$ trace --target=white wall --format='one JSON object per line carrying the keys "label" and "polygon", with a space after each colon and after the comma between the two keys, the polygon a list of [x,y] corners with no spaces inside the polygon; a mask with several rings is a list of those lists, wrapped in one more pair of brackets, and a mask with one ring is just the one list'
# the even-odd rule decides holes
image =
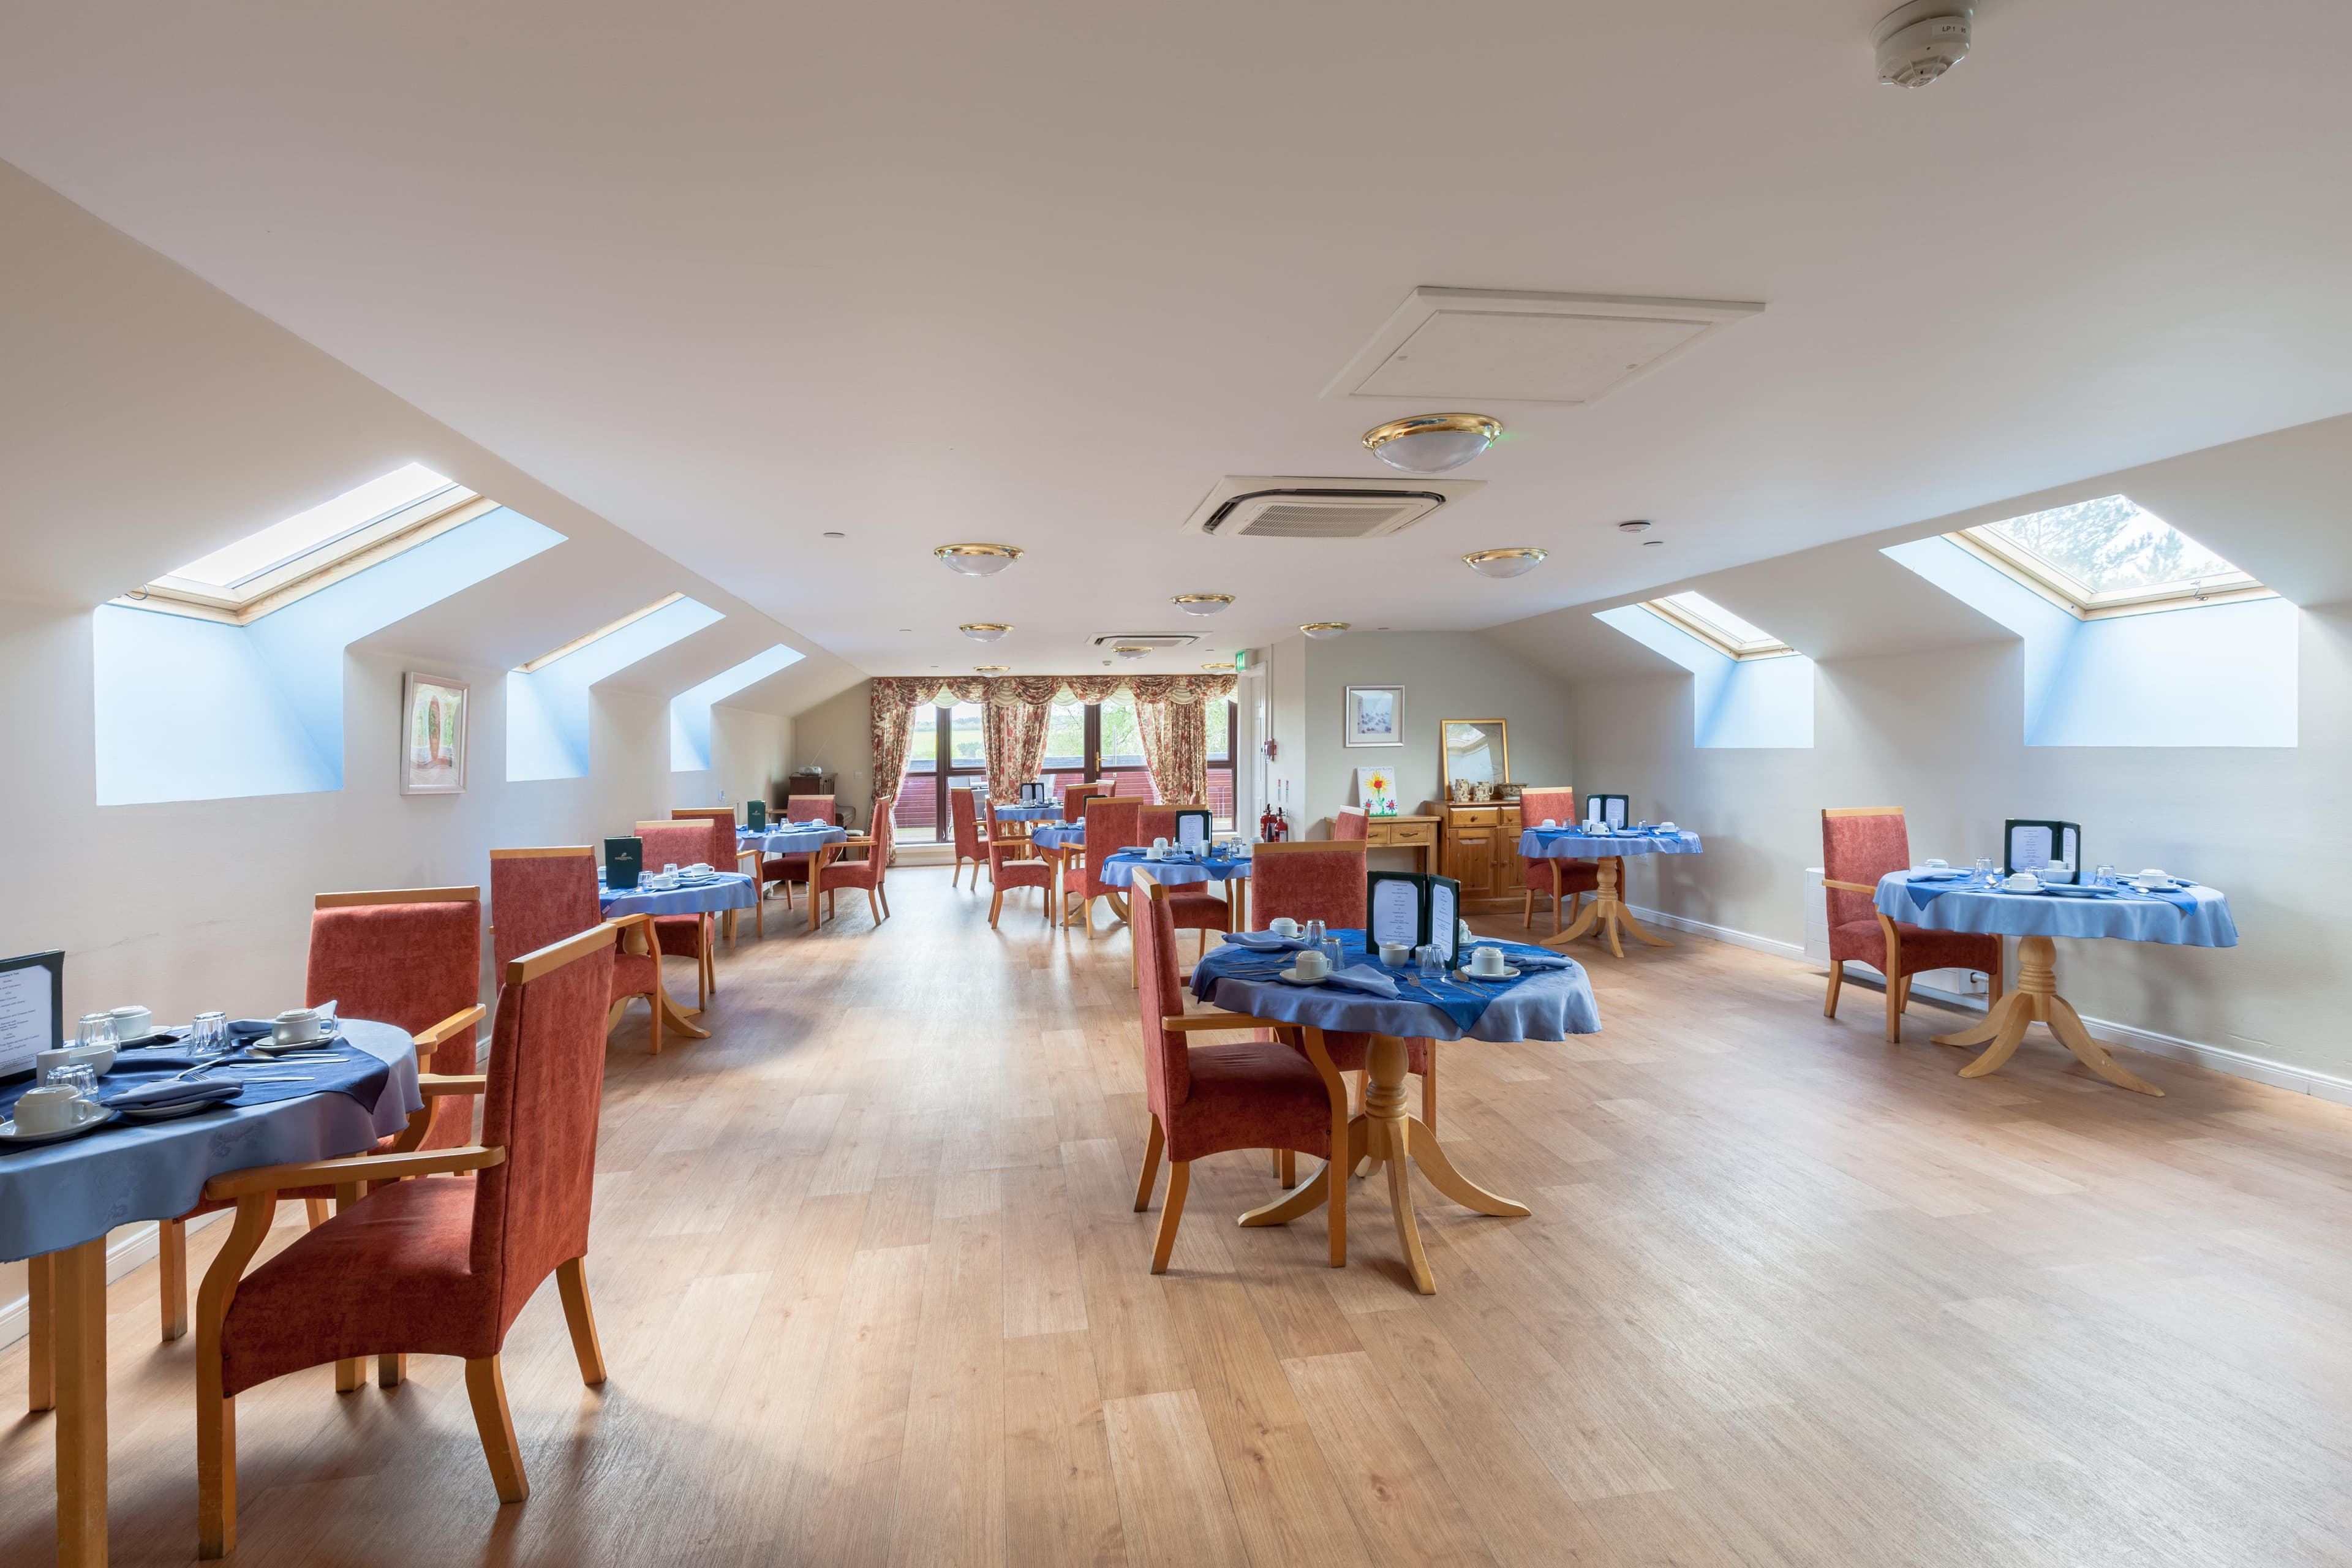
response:
{"label": "white wall", "polygon": [[2352,607],[2303,611],[2300,637],[2301,744],[2294,749],[2028,747],[2023,742],[2022,644],[2011,642],[1822,661],[1817,668],[1815,745],[1809,751],[1696,750],[1693,747],[1689,678],[1676,674],[1579,685],[1574,691],[1577,787],[1630,793],[1636,816],[1672,819],[1706,837],[1704,856],[1629,861],[1632,902],[1790,945],[1803,941],[1802,868],[1821,864],[1820,812],[1825,806],[1896,805],[1906,808],[1914,858],[1998,855],[2000,823],[2010,816],[2056,817],[2083,823],[2086,861],[2136,868],[2153,865],[2220,886],[2230,898],[2242,944],[2229,951],[2084,941],[2060,943],[2060,987],[2087,1016],[2282,1064],[2295,1072],[2352,1081],[2352,1045],[2341,1020],[2352,924],[2337,891],[2352,876],[2352,826],[2345,782],[2352,773]]}
{"label": "white wall", "polygon": [[844,690],[794,716],[791,756],[793,770],[814,763],[835,777],[836,805],[851,808],[853,826],[869,829],[873,792],[871,680],[860,679]]}

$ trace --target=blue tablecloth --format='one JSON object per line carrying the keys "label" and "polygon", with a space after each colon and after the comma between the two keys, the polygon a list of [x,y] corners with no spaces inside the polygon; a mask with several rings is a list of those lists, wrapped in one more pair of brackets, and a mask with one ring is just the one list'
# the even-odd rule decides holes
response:
{"label": "blue tablecloth", "polygon": [[745,874],[730,872],[717,875],[709,882],[661,891],[646,887],[622,890],[599,885],[598,895],[603,913],[609,917],[643,913],[663,915],[710,912],[753,908],[759,895],[752,879]]}
{"label": "blue tablecloth", "polygon": [[1920,901],[1910,887],[1908,870],[1888,873],[1878,884],[1874,905],[1889,918],[1929,928],[1978,934],[2112,939],[2206,947],[2230,947],[2237,944],[2237,933],[2224,896],[2218,889],[2199,886],[2182,890],[2193,899],[2193,907],[2184,910],[2172,901],[2131,891],[2117,896],[2079,897],[1949,889]]}
{"label": "blue tablecloth", "polygon": [[1704,852],[1697,834],[1687,831],[1667,834],[1586,835],[1569,829],[1529,828],[1523,832],[1517,852],[1526,858],[1627,858],[1656,854],[1698,854]]}
{"label": "blue tablecloth", "polygon": [[739,828],[738,837],[739,849],[759,848],[765,852],[808,855],[822,846],[844,842],[849,836],[846,829],[835,826],[814,823],[771,829],[758,835]]}
{"label": "blue tablecloth", "polygon": [[1050,848],[1084,845],[1085,824],[1080,822],[1067,824],[1049,824],[1038,826],[1031,833],[1031,840],[1040,847]]}
{"label": "blue tablecloth", "polygon": [[999,821],[1013,821],[1034,822],[1062,819],[1064,807],[1057,801],[1031,805],[998,805],[995,809],[995,816]]}
{"label": "blue tablecloth", "polygon": [[1214,856],[1153,862],[1146,857],[1121,852],[1106,857],[1097,873],[1101,882],[1118,888],[1129,888],[1138,868],[1148,872],[1163,886],[1178,886],[1207,881],[1231,881],[1248,878],[1253,861],[1247,858],[1231,859]]}
{"label": "blue tablecloth", "polygon": [[[1473,1038],[1493,1042],[1565,1039],[1569,1035],[1599,1034],[1602,1025],[1583,966],[1570,959],[1563,968],[1526,974],[1517,981],[1461,984],[1449,979],[1426,987],[1412,970],[1383,969],[1398,981],[1399,996],[1393,999],[1328,984],[1292,985],[1274,977],[1292,963],[1292,954],[1260,952],[1232,942],[1220,942],[1195,967],[1191,982],[1193,995],[1226,1011],[1326,1028],[1442,1039]],[[1482,939],[1473,944],[1496,946],[1515,964],[1517,953],[1532,955],[1539,962],[1561,960],[1557,952],[1514,942]],[[1361,929],[1331,932],[1340,939],[1347,964],[1369,962]]]}
{"label": "blue tablecloth", "polygon": [[[347,1043],[389,1064],[389,1075],[372,1110],[346,1092],[316,1092],[250,1105],[239,1101],[173,1121],[142,1124],[116,1123],[75,1140],[0,1155],[0,1260],[16,1260],[93,1240],[119,1225],[178,1216],[194,1207],[208,1177],[228,1171],[341,1156],[371,1150],[380,1137],[398,1132],[421,1105],[414,1047],[407,1033],[388,1025],[348,1018],[339,1026]],[[100,1082],[101,1096],[115,1080],[112,1074]]]}

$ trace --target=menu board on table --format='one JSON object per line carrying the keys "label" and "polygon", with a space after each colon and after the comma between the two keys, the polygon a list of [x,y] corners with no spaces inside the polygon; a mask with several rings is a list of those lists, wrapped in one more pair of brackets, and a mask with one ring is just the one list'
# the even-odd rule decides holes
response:
{"label": "menu board on table", "polygon": [[768,806],[764,800],[753,798],[745,801],[746,825],[752,832],[764,832],[767,826]]}
{"label": "menu board on table", "polygon": [[604,842],[606,885],[613,889],[633,889],[638,886],[644,860],[643,840],[636,837],[606,838]]}
{"label": "menu board on table", "polygon": [[1622,828],[1627,821],[1631,797],[1623,795],[1595,794],[1587,797],[1585,821],[1594,823],[1605,823],[1613,828]]}
{"label": "menu board on table", "polygon": [[1187,850],[1197,852],[1206,847],[1211,838],[1212,815],[1207,809],[1185,809],[1175,813],[1176,840],[1179,846]]}
{"label": "menu board on table", "polygon": [[33,1071],[38,1053],[62,1047],[62,951],[57,951],[0,961],[0,1078]]}
{"label": "menu board on table", "polygon": [[1368,945],[1375,949],[1381,944],[1399,943],[1413,947],[1434,944],[1450,963],[1455,955],[1459,884],[1453,879],[1419,873],[1390,871],[1367,872]]}
{"label": "menu board on table", "polygon": [[2056,820],[2009,819],[2004,826],[2005,869],[2008,874],[2032,870],[2043,881],[2068,885],[2079,881],[2081,862],[2078,825]]}

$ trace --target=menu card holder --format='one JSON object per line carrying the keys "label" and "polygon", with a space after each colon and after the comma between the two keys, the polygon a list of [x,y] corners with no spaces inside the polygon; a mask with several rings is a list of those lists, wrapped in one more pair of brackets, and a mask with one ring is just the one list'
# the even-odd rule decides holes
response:
{"label": "menu card holder", "polygon": [[1207,847],[1212,836],[1212,813],[1205,809],[1185,809],[1175,812],[1175,841],[1181,847],[1196,852]]}
{"label": "menu card holder", "polygon": [[1460,884],[1454,879],[1420,873],[1378,870],[1367,872],[1368,946],[1376,951],[1382,943],[1402,942],[1413,947],[1435,944],[1450,964],[1455,959]]}
{"label": "menu card holder", "polygon": [[55,951],[0,960],[0,1079],[33,1072],[38,1053],[61,1048],[64,1044],[62,972],[64,952]]}
{"label": "menu card holder", "polygon": [[1622,827],[1629,818],[1630,796],[1623,795],[1596,794],[1587,796],[1584,820],[1588,822],[1604,822],[1613,827]]}
{"label": "menu card holder", "polygon": [[762,832],[766,830],[768,808],[765,800],[751,798],[745,801],[746,826],[755,832]]}
{"label": "menu card holder", "polygon": [[606,886],[614,889],[632,889],[637,887],[643,868],[644,853],[642,838],[635,837],[604,839]]}
{"label": "menu card holder", "polygon": [[2009,819],[2004,826],[2005,869],[2010,876],[2024,870],[2033,871],[2043,883],[2074,884],[2081,879],[2082,862],[2078,825],[2063,821],[2037,819]]}

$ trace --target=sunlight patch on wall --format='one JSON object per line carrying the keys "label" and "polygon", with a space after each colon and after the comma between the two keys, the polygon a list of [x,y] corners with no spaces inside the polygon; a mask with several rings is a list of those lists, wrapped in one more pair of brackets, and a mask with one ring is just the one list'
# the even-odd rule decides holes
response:
{"label": "sunlight patch on wall", "polygon": [[785,645],[777,643],[677,696],[669,706],[673,772],[709,770],[712,764],[710,750],[711,709],[715,704],[800,661],[805,656]]}

